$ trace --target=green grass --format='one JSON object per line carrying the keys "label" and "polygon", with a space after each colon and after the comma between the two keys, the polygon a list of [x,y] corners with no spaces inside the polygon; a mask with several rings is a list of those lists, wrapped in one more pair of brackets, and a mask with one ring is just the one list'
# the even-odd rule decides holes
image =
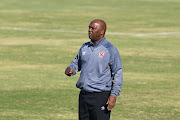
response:
{"label": "green grass", "polygon": [[[64,33],[39,31],[24,31],[4,30],[0,29],[0,120],[63,120],[78,120],[78,97],[79,91],[75,86],[79,76],[79,72],[76,76],[70,77],[64,76],[64,70],[75,57],[78,50],[84,42],[89,41],[87,34]],[[180,32],[180,9],[180,0],[98,0],[93,0],[89,1],[81,0],[37,0],[1,0],[0,5],[0,27],[11,27],[35,29],[53,29],[81,31],[88,31],[88,26],[90,21],[96,18],[104,19],[107,23],[107,32],[134,33],[149,33],[172,32]],[[111,35],[107,34],[106,38],[117,47],[120,53],[123,65],[124,75],[123,89],[115,107],[112,112],[111,120],[176,120],[180,119],[180,73],[180,34],[172,35],[150,36],[129,36]]]}

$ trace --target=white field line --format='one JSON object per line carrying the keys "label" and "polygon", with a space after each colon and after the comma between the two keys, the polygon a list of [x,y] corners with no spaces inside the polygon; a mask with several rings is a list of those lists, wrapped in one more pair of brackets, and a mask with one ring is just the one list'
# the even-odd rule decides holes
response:
{"label": "white field line", "polygon": [[[36,31],[40,32],[38,31],[54,32],[69,33],[86,33],[87,35],[87,32],[83,31],[75,31],[63,30],[47,29],[35,29],[25,28],[9,27],[0,27],[0,30],[9,30],[24,31]],[[167,35],[180,34],[180,32],[169,32],[153,33],[124,33],[112,32],[108,32],[105,34],[114,35],[119,35],[123,36],[121,35],[128,36],[154,36]]]}

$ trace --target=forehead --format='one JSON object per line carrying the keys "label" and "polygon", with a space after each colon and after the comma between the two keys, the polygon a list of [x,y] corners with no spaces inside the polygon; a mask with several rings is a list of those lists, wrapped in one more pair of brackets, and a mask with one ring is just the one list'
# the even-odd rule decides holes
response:
{"label": "forehead", "polygon": [[92,27],[99,27],[100,26],[99,23],[95,22],[91,22],[89,26]]}

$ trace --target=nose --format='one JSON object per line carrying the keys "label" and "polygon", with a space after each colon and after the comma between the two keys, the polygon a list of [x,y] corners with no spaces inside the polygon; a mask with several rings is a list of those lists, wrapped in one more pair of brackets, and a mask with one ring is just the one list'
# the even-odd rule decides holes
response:
{"label": "nose", "polygon": [[89,28],[89,32],[93,31],[92,30],[92,28]]}

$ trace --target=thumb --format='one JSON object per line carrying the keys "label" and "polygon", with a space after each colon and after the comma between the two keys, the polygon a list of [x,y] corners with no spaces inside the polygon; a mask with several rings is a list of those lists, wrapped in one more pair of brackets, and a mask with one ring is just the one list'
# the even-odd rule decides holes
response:
{"label": "thumb", "polygon": [[109,103],[109,98],[106,104],[107,106]]}
{"label": "thumb", "polygon": [[74,70],[70,69],[69,73],[73,73],[73,71]]}

